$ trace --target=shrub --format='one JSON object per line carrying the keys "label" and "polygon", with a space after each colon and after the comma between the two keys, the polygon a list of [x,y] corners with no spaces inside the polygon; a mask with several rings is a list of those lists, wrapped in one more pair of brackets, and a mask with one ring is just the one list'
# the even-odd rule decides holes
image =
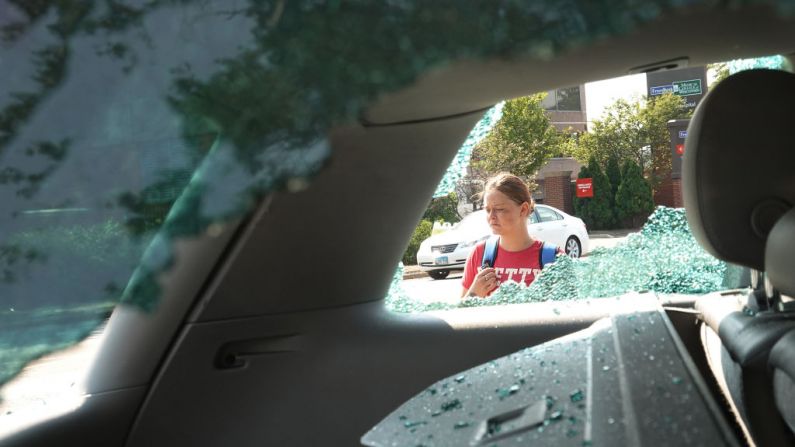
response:
{"label": "shrub", "polygon": [[622,181],[618,189],[616,196],[616,210],[617,218],[626,225],[633,227],[637,227],[651,212],[654,208],[653,198],[651,188],[647,181],[644,179],[639,166],[632,161],[626,161],[622,174]]}
{"label": "shrub", "polygon": [[422,241],[431,236],[433,224],[431,220],[424,219],[419,222],[412,235],[406,250],[403,256],[402,261],[404,265],[416,265],[417,261],[416,254]]}
{"label": "shrub", "polygon": [[594,156],[589,161],[588,165],[581,170],[578,176],[580,178],[592,178],[593,186],[593,198],[575,198],[575,209],[579,217],[582,218],[590,229],[606,229],[612,227],[615,221],[615,218],[611,203],[612,188],[608,177],[602,170]]}
{"label": "shrub", "polygon": [[610,181],[611,189],[611,194],[610,201],[611,207],[616,213],[616,196],[619,186],[621,183],[621,169],[618,158],[614,155],[611,155],[608,159],[607,164],[605,169],[605,173]]}

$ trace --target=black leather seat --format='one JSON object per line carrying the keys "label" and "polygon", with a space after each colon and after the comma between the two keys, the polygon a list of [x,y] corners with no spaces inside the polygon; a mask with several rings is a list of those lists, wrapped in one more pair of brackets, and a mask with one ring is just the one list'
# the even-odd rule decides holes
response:
{"label": "black leather seat", "polygon": [[[773,228],[768,239],[765,259],[770,283],[782,293],[791,297],[795,297],[795,263],[792,258],[795,250],[795,208],[779,219]],[[769,358],[770,371],[773,378],[773,392],[776,405],[791,432],[795,434],[795,329],[779,340],[772,349]],[[786,301],[784,306],[792,306],[795,301]]]}

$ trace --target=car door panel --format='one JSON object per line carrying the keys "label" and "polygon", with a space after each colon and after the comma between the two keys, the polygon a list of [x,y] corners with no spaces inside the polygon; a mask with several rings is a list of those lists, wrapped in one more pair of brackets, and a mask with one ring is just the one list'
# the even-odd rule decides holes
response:
{"label": "car door panel", "polygon": [[[581,303],[555,313],[560,304],[543,303],[483,309],[463,309],[425,314],[401,315],[386,310],[381,301],[334,309],[193,324],[186,327],[156,382],[132,432],[128,445],[283,445],[356,445],[359,437],[387,413],[436,380],[493,358],[579,330],[608,314],[615,301],[606,299],[603,305]],[[237,355],[238,362],[225,362],[226,356],[233,355],[235,345],[247,347]],[[261,406],[261,402],[278,402],[278,405]],[[168,416],[175,413],[182,415],[176,420]]]}

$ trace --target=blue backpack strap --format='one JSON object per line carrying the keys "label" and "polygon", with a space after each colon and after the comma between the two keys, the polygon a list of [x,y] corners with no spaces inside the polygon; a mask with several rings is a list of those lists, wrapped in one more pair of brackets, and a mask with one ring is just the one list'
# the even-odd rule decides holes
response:
{"label": "blue backpack strap", "polygon": [[546,242],[544,242],[540,251],[539,258],[541,268],[543,269],[545,265],[554,262],[558,253],[558,248],[556,245]]}
{"label": "blue backpack strap", "polygon": [[493,235],[486,242],[482,260],[481,267],[484,268],[493,267],[496,259],[499,240],[499,236]]}

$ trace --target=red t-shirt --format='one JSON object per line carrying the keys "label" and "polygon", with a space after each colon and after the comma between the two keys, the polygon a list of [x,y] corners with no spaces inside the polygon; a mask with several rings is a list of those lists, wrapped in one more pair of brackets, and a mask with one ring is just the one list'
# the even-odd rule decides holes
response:
{"label": "red t-shirt", "polygon": [[[494,265],[495,271],[500,283],[512,281],[526,285],[530,285],[541,271],[539,255],[544,242],[537,240],[526,249],[516,252],[512,252],[499,247]],[[482,262],[486,242],[480,242],[476,246],[467,259],[462,282],[463,287],[467,289],[471,286]]]}

